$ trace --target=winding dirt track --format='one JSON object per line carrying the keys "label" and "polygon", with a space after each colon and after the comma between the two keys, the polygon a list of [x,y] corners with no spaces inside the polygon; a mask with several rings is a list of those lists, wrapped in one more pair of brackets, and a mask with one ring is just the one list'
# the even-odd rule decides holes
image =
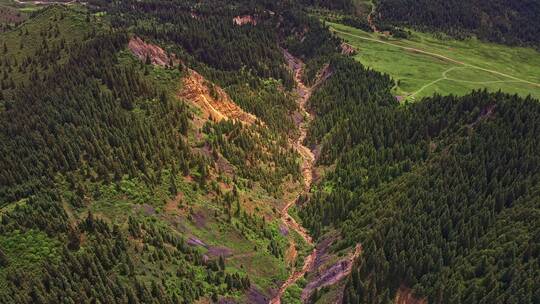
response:
{"label": "winding dirt track", "polygon": [[[309,191],[313,178],[312,172],[315,160],[314,155],[310,149],[302,144],[307,135],[308,124],[311,116],[306,109],[306,104],[312,92],[312,88],[306,87],[302,81],[303,65],[301,61],[285,50],[283,50],[286,59],[294,73],[294,78],[297,85],[298,105],[303,116],[298,126],[301,135],[295,139],[290,139],[292,145],[301,156],[303,160],[301,169],[304,179],[304,190],[298,196]],[[314,248],[310,255],[305,258],[303,267],[300,269],[295,269],[279,289],[277,294],[270,300],[269,304],[281,304],[281,298],[288,287],[292,285],[308,271],[312,266],[315,260],[317,252]],[[286,223],[289,228],[294,230],[299,233],[302,237],[309,245],[313,245],[313,241],[306,229],[296,222],[295,219],[288,214],[288,211],[295,203],[298,197],[289,201],[281,211],[282,220]]]}
{"label": "winding dirt track", "polygon": [[372,38],[365,37],[345,32],[331,27],[331,31],[346,35],[360,39],[379,43],[388,45],[405,50],[422,54],[437,58],[443,60],[462,66],[483,71],[511,79],[515,81],[529,84],[535,86],[540,87],[540,83],[537,83],[523,79],[518,78],[495,70],[483,68],[478,66],[467,63],[439,54],[411,47],[404,46],[381,40]]}

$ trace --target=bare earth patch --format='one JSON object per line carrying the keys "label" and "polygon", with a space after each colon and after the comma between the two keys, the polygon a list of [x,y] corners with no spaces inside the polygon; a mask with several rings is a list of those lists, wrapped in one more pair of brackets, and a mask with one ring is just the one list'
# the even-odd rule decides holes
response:
{"label": "bare earth patch", "polygon": [[215,121],[228,120],[229,119],[247,124],[253,124],[256,120],[255,116],[244,111],[235,103],[232,100],[222,88],[209,82],[201,75],[195,71],[190,69],[187,76],[183,79],[183,88],[178,96],[194,104],[202,110],[205,118],[209,118]]}
{"label": "bare earth patch", "polygon": [[156,45],[144,42],[140,37],[134,37],[129,40],[128,47],[131,52],[142,61],[146,61],[148,57],[152,64],[160,66],[168,66],[172,64],[175,65],[181,62],[173,55],[175,54],[170,55],[166,52],[160,47]]}
{"label": "bare earth patch", "polygon": [[196,212],[191,216],[193,217],[193,221],[197,228],[205,228],[206,224],[206,219],[205,215],[201,212]]}
{"label": "bare earth patch", "polygon": [[293,265],[294,267],[294,264],[298,255],[298,252],[297,252],[295,243],[291,240],[290,241],[289,246],[285,254],[285,260],[288,266],[289,265]]}
{"label": "bare earth patch", "polygon": [[233,21],[236,25],[241,26],[246,24],[250,24],[254,26],[257,25],[257,21],[255,17],[250,15],[243,15],[241,16],[237,16],[233,18]]}
{"label": "bare earth patch", "polygon": [[207,254],[211,257],[217,257],[221,256],[225,258],[226,257],[228,257],[232,255],[232,250],[229,248],[222,246],[218,246],[214,247],[210,247],[208,250]]}
{"label": "bare earth patch", "polygon": [[351,45],[345,42],[342,42],[340,46],[341,48],[341,53],[348,56],[355,55],[356,53],[356,49]]}
{"label": "bare earth patch", "polygon": [[143,215],[150,216],[156,214],[156,211],[154,207],[150,205],[145,203],[146,204],[139,205],[135,205],[134,208],[135,210],[140,211],[143,213],[145,214]]}
{"label": "bare earth patch", "polygon": [[179,204],[183,199],[184,196],[183,193],[178,193],[174,199],[173,200],[169,200],[165,205],[164,210],[167,214],[173,214],[177,215],[181,213],[182,210],[179,208]]}
{"label": "bare earth patch", "polygon": [[191,246],[198,246],[205,247],[205,249],[208,245],[201,240],[195,237],[191,237],[187,239],[187,244]]}
{"label": "bare earth patch", "polygon": [[267,304],[268,302],[268,300],[264,294],[260,291],[253,285],[251,285],[250,289],[249,289],[247,297],[248,299],[248,303],[259,304]]}
{"label": "bare earth patch", "polygon": [[322,287],[332,285],[337,283],[350,275],[354,261],[358,258],[362,251],[362,248],[360,244],[357,244],[354,251],[347,257],[343,259],[320,271],[315,278],[306,285],[302,292],[302,299],[304,302],[307,301],[313,292],[315,290]]}
{"label": "bare earth patch", "polygon": [[282,225],[279,226],[280,233],[284,236],[287,236],[289,234],[289,230],[288,230],[287,226],[282,224]]}
{"label": "bare earth patch", "polygon": [[401,286],[398,291],[396,296],[395,303],[396,304],[427,304],[427,300],[425,299],[420,299],[415,297],[411,289],[404,286]]}

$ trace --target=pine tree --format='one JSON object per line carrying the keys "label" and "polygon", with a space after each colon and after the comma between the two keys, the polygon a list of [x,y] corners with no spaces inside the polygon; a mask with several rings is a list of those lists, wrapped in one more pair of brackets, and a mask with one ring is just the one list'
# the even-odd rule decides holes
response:
{"label": "pine tree", "polygon": [[220,255],[219,258],[219,267],[223,272],[225,269],[225,263],[224,259],[222,255]]}
{"label": "pine tree", "polygon": [[1,248],[0,249],[0,267],[5,267],[9,265],[9,260],[7,256]]}
{"label": "pine tree", "polygon": [[176,184],[176,179],[175,175],[171,173],[170,175],[169,182],[169,191],[172,196],[175,196],[178,192],[178,190]]}
{"label": "pine tree", "polygon": [[80,235],[76,228],[72,227],[71,226],[68,232],[68,248],[71,250],[75,251],[79,250],[80,246]]}

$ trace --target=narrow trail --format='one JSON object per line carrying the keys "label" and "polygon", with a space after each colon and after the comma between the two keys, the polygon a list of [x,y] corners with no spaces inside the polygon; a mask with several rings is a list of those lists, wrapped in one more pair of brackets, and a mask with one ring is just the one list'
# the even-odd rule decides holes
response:
{"label": "narrow trail", "polygon": [[464,66],[462,67],[453,67],[446,70],[442,73],[442,77],[434,80],[421,87],[421,88],[407,96],[407,98],[413,98],[425,89],[441,81],[450,81],[462,83],[473,84],[484,84],[505,83],[518,83],[522,81],[516,80],[504,80],[482,81],[473,81],[461,80],[448,77],[448,73],[454,70],[461,69],[466,69],[470,67]]}
{"label": "narrow trail", "polygon": [[527,83],[534,86],[540,87],[540,83],[537,83],[523,79],[518,78],[498,71],[484,68],[467,63],[439,54],[411,47],[408,47],[377,39],[365,37],[357,35],[331,28],[332,31],[353,37],[364,40],[369,41],[375,42],[388,45],[399,48],[409,51],[418,53],[430,56],[450,62],[459,65],[470,68],[479,70],[501,76],[511,79],[517,82]]}
{"label": "narrow trail", "polygon": [[[309,191],[313,178],[312,172],[315,160],[313,152],[307,147],[302,144],[307,135],[308,124],[311,117],[309,113],[306,109],[306,104],[312,93],[312,88],[308,88],[302,81],[302,77],[304,65],[301,61],[285,50],[283,50],[284,55],[294,73],[294,79],[297,85],[298,101],[298,105],[303,115],[303,117],[298,126],[301,135],[295,139],[291,139],[291,144],[301,156],[303,160],[301,168],[304,179],[304,190],[294,199],[289,201],[281,211],[281,216],[283,221],[289,228],[294,230],[299,233],[302,237],[309,245],[313,245],[313,241],[307,230],[298,223],[294,218],[289,215],[288,211],[295,203],[300,195]],[[314,248],[310,255],[305,258],[303,267],[300,269],[295,269],[279,289],[277,294],[270,300],[269,304],[281,304],[281,298],[288,287],[292,285],[308,271],[312,266],[315,260],[317,252]]]}

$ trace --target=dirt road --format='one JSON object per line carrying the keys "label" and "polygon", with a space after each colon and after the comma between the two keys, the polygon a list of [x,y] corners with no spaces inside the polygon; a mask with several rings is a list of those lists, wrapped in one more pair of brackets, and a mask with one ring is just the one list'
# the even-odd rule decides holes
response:
{"label": "dirt road", "polygon": [[[311,116],[306,109],[306,104],[312,92],[312,88],[306,87],[302,81],[303,65],[301,61],[285,50],[283,50],[286,59],[290,67],[294,73],[294,78],[297,85],[298,105],[303,116],[303,118],[298,126],[301,135],[295,139],[291,139],[291,144],[298,152],[302,157],[303,160],[301,168],[304,179],[304,190],[299,196],[309,190],[313,179],[312,171],[315,159],[314,155],[310,149],[302,144],[307,135],[308,124]],[[305,258],[303,267],[300,269],[295,269],[279,289],[274,298],[270,300],[269,304],[281,304],[281,298],[288,287],[292,285],[308,271],[312,266],[317,253],[314,248],[310,255]],[[306,229],[296,222],[295,219],[288,214],[288,210],[294,205],[297,199],[289,201],[281,211],[282,220],[289,228],[294,230],[299,233],[302,237],[309,245],[313,245],[313,241]]]}

